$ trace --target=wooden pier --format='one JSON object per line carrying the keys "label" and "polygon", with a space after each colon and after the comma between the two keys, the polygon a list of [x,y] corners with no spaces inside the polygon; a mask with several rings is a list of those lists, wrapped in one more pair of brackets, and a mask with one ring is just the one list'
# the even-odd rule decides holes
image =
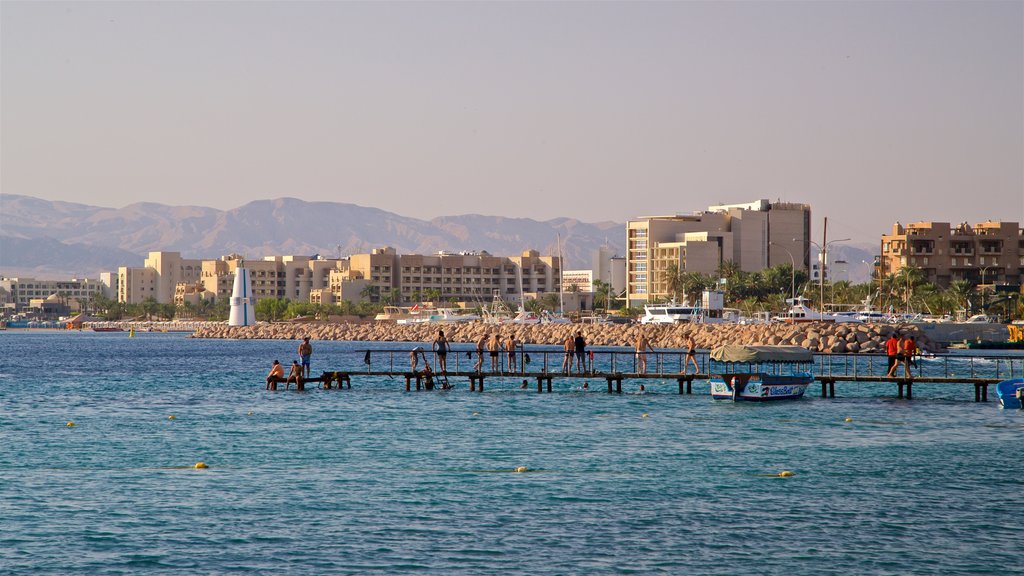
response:
{"label": "wooden pier", "polygon": [[[702,369],[700,373],[683,373],[685,353],[678,351],[648,352],[648,372],[637,371],[637,360],[633,352],[613,351],[599,351],[588,354],[583,372],[557,370],[565,354],[560,351],[544,350],[523,350],[518,352],[518,366],[530,366],[530,355],[537,357],[539,370],[516,371],[508,369],[502,352],[498,371],[469,370],[466,362],[459,358],[468,351],[453,350],[448,359],[454,370],[438,371],[437,358],[433,358],[429,370],[411,370],[408,362],[401,362],[408,351],[384,349],[380,350],[361,350],[351,355],[362,358],[362,368],[322,372],[320,376],[304,379],[295,388],[304,392],[306,384],[315,384],[323,390],[351,390],[353,378],[382,377],[403,379],[406,391],[426,391],[445,388],[453,380],[467,382],[470,392],[484,392],[489,380],[499,379],[506,386],[510,379],[521,380],[520,389],[536,389],[537,393],[552,393],[558,380],[589,381],[604,381],[608,393],[622,394],[624,381],[659,382],[674,381],[679,394],[692,394],[694,381],[705,384],[709,379],[707,353],[702,353],[699,362]],[[814,365],[815,381],[821,383],[821,398],[836,398],[836,383],[891,383],[896,385],[896,398],[912,400],[914,385],[974,386],[976,402],[988,402],[988,386],[1024,373],[1024,357],[996,357],[994,373],[988,374],[975,366],[974,360],[985,357],[949,357],[970,364],[966,370],[971,375],[962,377],[952,373],[949,361],[945,361],[940,370],[930,366],[926,371],[921,362],[910,377],[890,377],[879,373],[887,368],[886,356],[870,355],[816,355]],[[272,389],[285,382],[285,378],[278,378]],[[848,358],[841,364],[836,360],[844,356]]]}

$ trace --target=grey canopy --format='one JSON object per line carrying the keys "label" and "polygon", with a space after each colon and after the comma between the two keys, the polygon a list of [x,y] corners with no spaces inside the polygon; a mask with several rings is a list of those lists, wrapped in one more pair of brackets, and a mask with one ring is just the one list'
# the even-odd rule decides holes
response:
{"label": "grey canopy", "polygon": [[739,362],[748,363],[771,362],[809,362],[813,360],[813,353],[808,349],[798,346],[788,345],[784,346],[760,345],[726,345],[714,349],[711,353],[710,359],[721,362]]}

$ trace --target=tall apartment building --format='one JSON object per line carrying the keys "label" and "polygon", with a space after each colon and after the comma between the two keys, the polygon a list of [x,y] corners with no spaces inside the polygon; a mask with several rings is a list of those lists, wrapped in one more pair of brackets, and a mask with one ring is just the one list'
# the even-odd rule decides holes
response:
{"label": "tall apartment building", "polygon": [[119,267],[117,285],[118,294],[117,301],[124,303],[139,303],[151,297],[161,303],[172,303],[178,283],[195,283],[200,279],[202,270],[202,261],[195,259],[183,259],[179,252],[170,252],[154,251],[145,259],[143,267]]}
{"label": "tall apartment building", "polygon": [[641,217],[627,222],[627,252],[626,259],[627,301],[629,306],[638,306],[651,300],[668,298],[669,294],[666,270],[674,264],[681,272],[712,274],[726,261],[732,261],[743,271],[754,272],[783,263],[793,263],[797,269],[807,270],[809,266],[810,224],[810,208],[807,204],[771,203],[765,199],[746,204],[710,206],[707,211],[690,214]]}
{"label": "tall apartment building", "polygon": [[1006,283],[1020,285],[1024,280],[1024,231],[1017,222],[1000,222],[989,221],[971,226],[965,222],[952,226],[946,222],[917,222],[903,226],[898,222],[893,225],[891,233],[881,237],[880,275],[887,276],[898,272],[905,267],[919,268],[931,283],[947,288],[952,281],[965,280],[978,284]]}

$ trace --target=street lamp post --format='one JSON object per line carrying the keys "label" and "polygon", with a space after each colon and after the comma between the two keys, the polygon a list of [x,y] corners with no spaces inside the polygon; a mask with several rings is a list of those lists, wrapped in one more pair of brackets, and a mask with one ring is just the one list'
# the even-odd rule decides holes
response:
{"label": "street lamp post", "polygon": [[985,309],[986,299],[986,278],[987,270],[991,267],[987,266],[981,268],[981,276],[982,282],[981,281],[982,304],[982,313],[988,313]]}
{"label": "street lamp post", "polygon": [[821,261],[819,267],[819,305],[821,308],[820,313],[824,314],[824,292],[823,288],[824,284],[824,273],[827,260],[827,254],[828,248],[831,244],[850,240],[850,238],[839,239],[826,242],[823,247],[814,241],[808,240],[808,242],[818,248],[821,255]]}
{"label": "street lamp post", "polygon": [[781,248],[786,252],[789,257],[791,261],[791,300],[795,298],[795,261],[791,252],[785,247],[777,243],[771,242],[770,241],[769,246],[773,245],[777,247]]}

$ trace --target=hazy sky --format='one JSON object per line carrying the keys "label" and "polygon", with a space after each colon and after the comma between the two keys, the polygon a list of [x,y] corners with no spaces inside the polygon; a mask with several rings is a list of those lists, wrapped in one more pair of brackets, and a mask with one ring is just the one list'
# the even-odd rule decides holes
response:
{"label": "hazy sky", "polygon": [[816,236],[823,216],[829,216],[829,237],[874,241],[895,221],[1024,220],[1024,2],[251,2],[18,2],[0,1],[0,186],[3,192],[117,207],[140,201],[232,208],[252,200],[282,197],[349,202],[422,218],[463,213],[624,221],[642,214],[688,212],[716,204],[767,198],[812,204]]}

